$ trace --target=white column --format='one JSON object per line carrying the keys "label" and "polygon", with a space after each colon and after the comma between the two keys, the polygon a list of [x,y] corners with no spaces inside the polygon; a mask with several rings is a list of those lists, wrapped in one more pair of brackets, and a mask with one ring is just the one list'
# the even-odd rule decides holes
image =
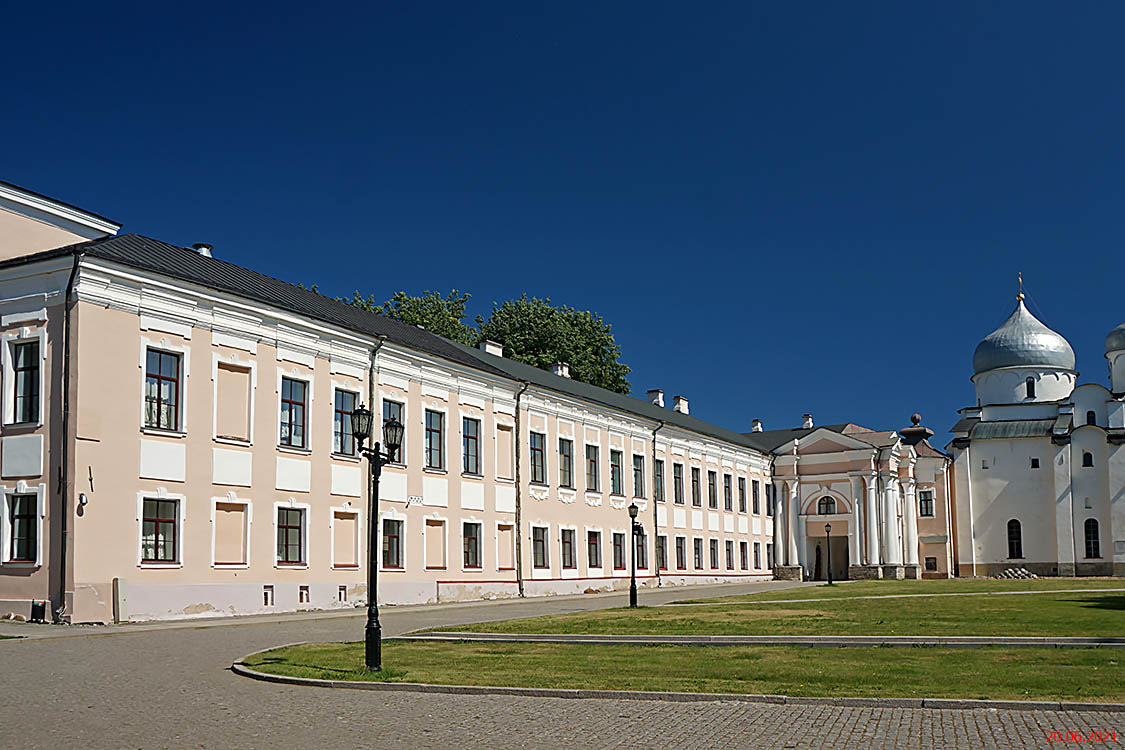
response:
{"label": "white column", "polygon": [[884,545],[883,556],[886,564],[895,565],[902,565],[902,548],[899,530],[899,521],[897,483],[897,478],[889,474],[884,479],[883,533]]}
{"label": "white column", "polygon": [[775,482],[770,484],[770,491],[773,507],[773,534],[774,566],[778,567],[787,564],[786,557],[787,550],[785,534],[783,503],[777,501],[779,485]]}
{"label": "white column", "polygon": [[916,486],[914,480],[908,480],[905,486],[904,520],[905,536],[904,544],[905,564],[915,566],[919,564],[919,546],[917,520]]}
{"label": "white column", "polygon": [[877,475],[873,473],[865,478],[867,489],[866,519],[867,541],[867,555],[866,564],[871,565],[879,565],[882,560],[880,552],[880,538],[878,520],[878,498]]}
{"label": "white column", "polygon": [[850,482],[852,509],[852,516],[848,524],[849,532],[848,536],[849,548],[849,565],[860,565],[862,528],[860,517],[861,507],[863,503],[862,488],[859,478],[851,477]]}
{"label": "white column", "polygon": [[786,492],[786,514],[788,523],[787,544],[787,564],[791,566],[800,564],[800,557],[798,551],[798,522],[797,501],[795,497],[796,482],[785,482]]}

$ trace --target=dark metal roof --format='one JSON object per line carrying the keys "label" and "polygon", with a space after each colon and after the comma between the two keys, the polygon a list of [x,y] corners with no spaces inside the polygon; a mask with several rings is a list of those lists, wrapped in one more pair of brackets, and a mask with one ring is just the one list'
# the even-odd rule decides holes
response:
{"label": "dark metal roof", "polygon": [[950,428],[950,432],[955,433],[966,433],[970,431],[975,424],[979,423],[980,419],[975,417],[962,417],[955,425]]}
{"label": "dark metal roof", "polygon": [[971,440],[1046,437],[1050,436],[1055,425],[1056,419],[1040,419],[1038,420],[1021,420],[980,422],[973,426],[970,432]]}
{"label": "dark metal roof", "polygon": [[95,240],[1,262],[0,268],[78,253],[190,282],[290,311],[367,336],[381,337],[405,347],[495,375],[529,383],[581,399],[605,405],[648,420],[657,420],[743,447],[766,452],[757,440],[678,412],[653,405],[639,399],[567,378],[521,363],[454,342],[417,327],[376,314],[222,260],[136,234]]}
{"label": "dark metal roof", "polygon": [[796,438],[802,438],[820,429],[825,429],[842,434],[844,430],[850,423],[840,423],[842,424],[823,425],[806,428],[780,429],[757,432],[744,433],[745,437],[751,440],[754,447],[766,452],[772,452],[781,446]]}

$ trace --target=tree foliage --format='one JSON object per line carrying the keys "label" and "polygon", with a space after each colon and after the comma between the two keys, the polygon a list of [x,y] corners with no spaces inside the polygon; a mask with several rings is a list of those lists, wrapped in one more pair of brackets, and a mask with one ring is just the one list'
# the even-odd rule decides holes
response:
{"label": "tree foliage", "polygon": [[475,328],[465,322],[466,304],[471,295],[452,290],[446,295],[427,290],[419,296],[411,296],[400,290],[380,305],[372,294],[366,297],[355,291],[349,304],[413,325],[419,325],[431,332],[466,345],[477,346],[486,338],[503,344],[505,357],[547,370],[556,362],[567,362],[573,379],[626,394],[631,391],[626,377],[631,368],[619,362],[620,348],[616,343],[610,326],[596,313],[551,304],[549,299],[522,297],[500,303],[494,302],[488,317],[477,316]]}

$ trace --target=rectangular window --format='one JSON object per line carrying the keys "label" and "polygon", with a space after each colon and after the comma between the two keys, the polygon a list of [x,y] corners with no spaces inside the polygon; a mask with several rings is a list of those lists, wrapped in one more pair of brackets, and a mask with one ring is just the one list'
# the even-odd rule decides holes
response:
{"label": "rectangular window", "polygon": [[561,564],[563,569],[573,569],[577,568],[575,549],[575,531],[571,529],[563,529],[560,536],[561,546]]}
{"label": "rectangular window", "polygon": [[513,427],[509,425],[496,425],[496,447],[497,477],[503,479],[514,479],[514,454]]}
{"label": "rectangular window", "polygon": [[351,456],[355,455],[355,443],[351,423],[351,414],[356,409],[357,394],[344,390],[336,389],[334,403],[333,444],[333,452],[338,454]]}
{"label": "rectangular window", "polygon": [[[179,418],[181,359],[179,354],[152,349],[147,349],[146,357],[145,427],[175,431],[179,429]],[[21,344],[13,348],[13,357],[18,359]],[[38,378],[36,374],[35,381],[38,388]],[[17,374],[17,394],[19,390]],[[37,351],[38,345],[36,341],[35,346]],[[17,420],[19,412],[17,407]]]}
{"label": "rectangular window", "polygon": [[13,373],[14,377],[14,418],[17,423],[26,423],[39,422],[39,403],[40,367],[39,340],[17,343],[12,346]]}
{"label": "rectangular window", "polygon": [[729,570],[734,570],[734,542],[731,540],[726,540],[724,545],[725,549],[725,556],[726,568]]}
{"label": "rectangular window", "polygon": [[426,468],[441,470],[445,468],[444,459],[444,421],[445,415],[441,412],[425,410],[425,464]]}
{"label": "rectangular window", "polygon": [[531,483],[538,484],[546,484],[546,467],[545,444],[545,435],[531,431],[529,435]]}
{"label": "rectangular window", "polygon": [[596,492],[600,490],[599,446],[594,445],[585,445],[586,461],[586,490]]}
{"label": "rectangular window", "polygon": [[290,378],[282,378],[282,386],[280,416],[280,436],[279,440],[281,445],[299,448],[305,448],[307,444],[306,435],[307,390],[308,383]]}
{"label": "rectangular window", "polygon": [[218,363],[216,369],[216,380],[217,402],[215,412],[215,427],[216,437],[249,442],[250,436],[251,372],[249,368],[238,367],[225,363]]}
{"label": "rectangular window", "polygon": [[745,541],[741,541],[739,545],[740,549],[740,566],[741,570],[748,570],[748,543]]}
{"label": "rectangular window", "polygon": [[761,569],[761,546],[760,542],[753,542],[754,563],[754,567],[757,571]]}
{"label": "rectangular window", "polygon": [[443,519],[425,519],[424,530],[424,550],[425,554],[424,563],[426,570],[443,570],[447,569],[446,558],[446,525]]}
{"label": "rectangular window", "polygon": [[715,471],[708,471],[708,507],[711,509],[718,509],[717,481],[717,475]]}
{"label": "rectangular window", "polygon": [[724,474],[723,479],[724,505],[724,510],[729,512],[733,510],[732,482],[732,477],[728,474]]}
{"label": "rectangular window", "polygon": [[693,538],[693,556],[694,568],[698,570],[702,570],[704,566],[703,555],[703,540],[700,538]]}
{"label": "rectangular window", "polygon": [[403,569],[402,540],[403,521],[384,518],[383,523],[382,558],[383,568],[398,569]]}
{"label": "rectangular window", "polygon": [[515,544],[515,533],[514,526],[510,524],[503,524],[497,526],[497,570],[514,570],[515,564],[515,556],[514,552]]}
{"label": "rectangular window", "polygon": [[592,569],[599,569],[602,567],[601,534],[599,531],[587,531],[588,562],[588,567]]}
{"label": "rectangular window", "polygon": [[478,569],[482,567],[481,556],[481,523],[465,522],[463,525],[463,567],[469,569]]}
{"label": "rectangular window", "polygon": [[306,604],[310,603],[310,591],[308,585],[299,585],[299,604]]}
{"label": "rectangular window", "polygon": [[[10,538],[9,561],[14,562],[36,562],[38,550],[38,542],[37,537],[38,525],[36,521],[37,495],[32,494],[11,495],[9,499]],[[173,546],[174,544],[174,526],[173,528]]]}
{"label": "rectangular window", "polygon": [[697,507],[701,507],[702,503],[701,496],[701,473],[699,467],[692,467],[691,472],[692,494],[692,506]]}
{"label": "rectangular window", "polygon": [[738,477],[738,507],[739,513],[747,513],[746,490],[746,481],[745,477]]}
{"label": "rectangular window", "polygon": [[654,489],[653,494],[656,501],[661,502],[665,502],[664,461],[659,459],[654,461]]}
{"label": "rectangular window", "polygon": [[573,440],[560,438],[559,441],[559,482],[561,487],[568,488],[573,488]]}
{"label": "rectangular window", "polygon": [[684,496],[684,484],[683,465],[676,463],[673,466],[673,481],[674,503],[683,505],[685,501]]}
{"label": "rectangular window", "polygon": [[626,567],[626,546],[624,533],[613,533],[612,539],[613,543],[613,566],[615,570],[624,570]]}
{"label": "rectangular window", "polygon": [[667,537],[662,535],[657,537],[656,546],[656,553],[657,565],[659,570],[668,570],[667,548]]}
{"label": "rectangular window", "polygon": [[937,557],[924,557],[924,564],[925,570],[929,572],[933,572],[937,571]]}
{"label": "rectangular window", "polygon": [[213,534],[214,565],[243,565],[247,563],[245,543],[247,524],[246,505],[241,503],[216,502],[214,511]]}
{"label": "rectangular window", "polygon": [[332,532],[333,554],[333,566],[339,568],[359,568],[359,551],[358,547],[359,531],[359,518],[357,513],[344,511],[333,511],[333,528]]}
{"label": "rectangular window", "polygon": [[539,569],[544,569],[549,568],[548,529],[545,527],[532,527],[533,547],[533,567]]}
{"label": "rectangular window", "polygon": [[774,567],[774,545],[771,543],[766,543],[766,564],[768,569],[772,570]]}
{"label": "rectangular window", "polygon": [[714,539],[709,540],[710,564],[711,569],[719,569],[719,547],[718,540]]}
{"label": "rectangular window", "polygon": [[620,495],[624,495],[623,482],[623,457],[621,451],[611,450],[610,453],[611,475],[611,494]]}
{"label": "rectangular window", "polygon": [[645,460],[643,455],[633,455],[632,459],[633,467],[633,489],[634,497],[641,498],[645,498],[644,466]]}
{"label": "rectangular window", "polygon": [[682,570],[686,569],[686,539],[681,536],[675,538],[676,565],[677,569]]}
{"label": "rectangular window", "polygon": [[463,473],[477,476],[481,475],[480,432],[481,424],[480,420],[466,417],[463,421],[462,435],[463,451]]}
{"label": "rectangular window", "polygon": [[267,607],[271,607],[275,605],[274,596],[274,587],[271,585],[263,585],[263,605]]}
{"label": "rectangular window", "polygon": [[304,509],[278,508],[277,525],[277,560],[279,564],[295,565],[304,563],[304,549],[303,545],[304,525]]}
{"label": "rectangular window", "polygon": [[391,457],[391,462],[400,465],[404,463],[403,456],[403,452],[406,442],[407,432],[406,425],[403,414],[403,404],[395,401],[383,401],[383,420],[384,424],[393,420],[398,422],[403,425],[403,441],[398,450],[396,455]]}
{"label": "rectangular window", "polygon": [[934,495],[933,490],[920,490],[918,494],[919,502],[919,517],[934,517]]}
{"label": "rectangular window", "polygon": [[647,569],[648,565],[647,556],[647,537],[642,527],[638,528],[634,538],[634,542],[635,564],[637,569]]}
{"label": "rectangular window", "polygon": [[347,587],[344,585],[340,585],[338,588],[338,602],[342,603],[346,603],[348,600],[347,591]]}
{"label": "rectangular window", "polygon": [[1030,464],[1032,469],[1040,469],[1040,461],[1038,457],[1030,457]]}
{"label": "rectangular window", "polygon": [[759,515],[761,511],[760,506],[760,484],[758,480],[752,480],[752,502],[753,514]]}
{"label": "rectangular window", "polygon": [[772,517],[774,513],[775,493],[772,484],[765,484],[766,510],[766,515]]}
{"label": "rectangular window", "polygon": [[150,499],[145,498],[143,502],[142,533],[142,562],[151,563],[178,563],[178,500]]}

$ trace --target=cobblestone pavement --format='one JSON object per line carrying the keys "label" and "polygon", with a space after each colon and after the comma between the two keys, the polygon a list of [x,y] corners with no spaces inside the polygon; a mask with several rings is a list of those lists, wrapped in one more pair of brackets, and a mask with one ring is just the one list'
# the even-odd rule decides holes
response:
{"label": "cobblestone pavement", "polygon": [[[274,685],[235,676],[227,669],[233,660],[253,650],[295,641],[359,639],[364,618],[360,612],[347,616],[253,619],[148,628],[72,628],[60,637],[0,641],[0,747],[161,748],[308,747],[665,747],[873,747],[916,748],[1046,746],[1046,730],[1125,729],[1117,714],[831,707],[814,705],[778,706],[729,702],[697,703],[414,694],[324,689]],[[388,610],[383,619],[389,635],[420,627],[613,606],[625,603],[622,594],[602,597],[553,598]],[[683,589],[642,593],[642,604],[683,598]],[[767,584],[708,587],[725,594],[769,589]]]}

